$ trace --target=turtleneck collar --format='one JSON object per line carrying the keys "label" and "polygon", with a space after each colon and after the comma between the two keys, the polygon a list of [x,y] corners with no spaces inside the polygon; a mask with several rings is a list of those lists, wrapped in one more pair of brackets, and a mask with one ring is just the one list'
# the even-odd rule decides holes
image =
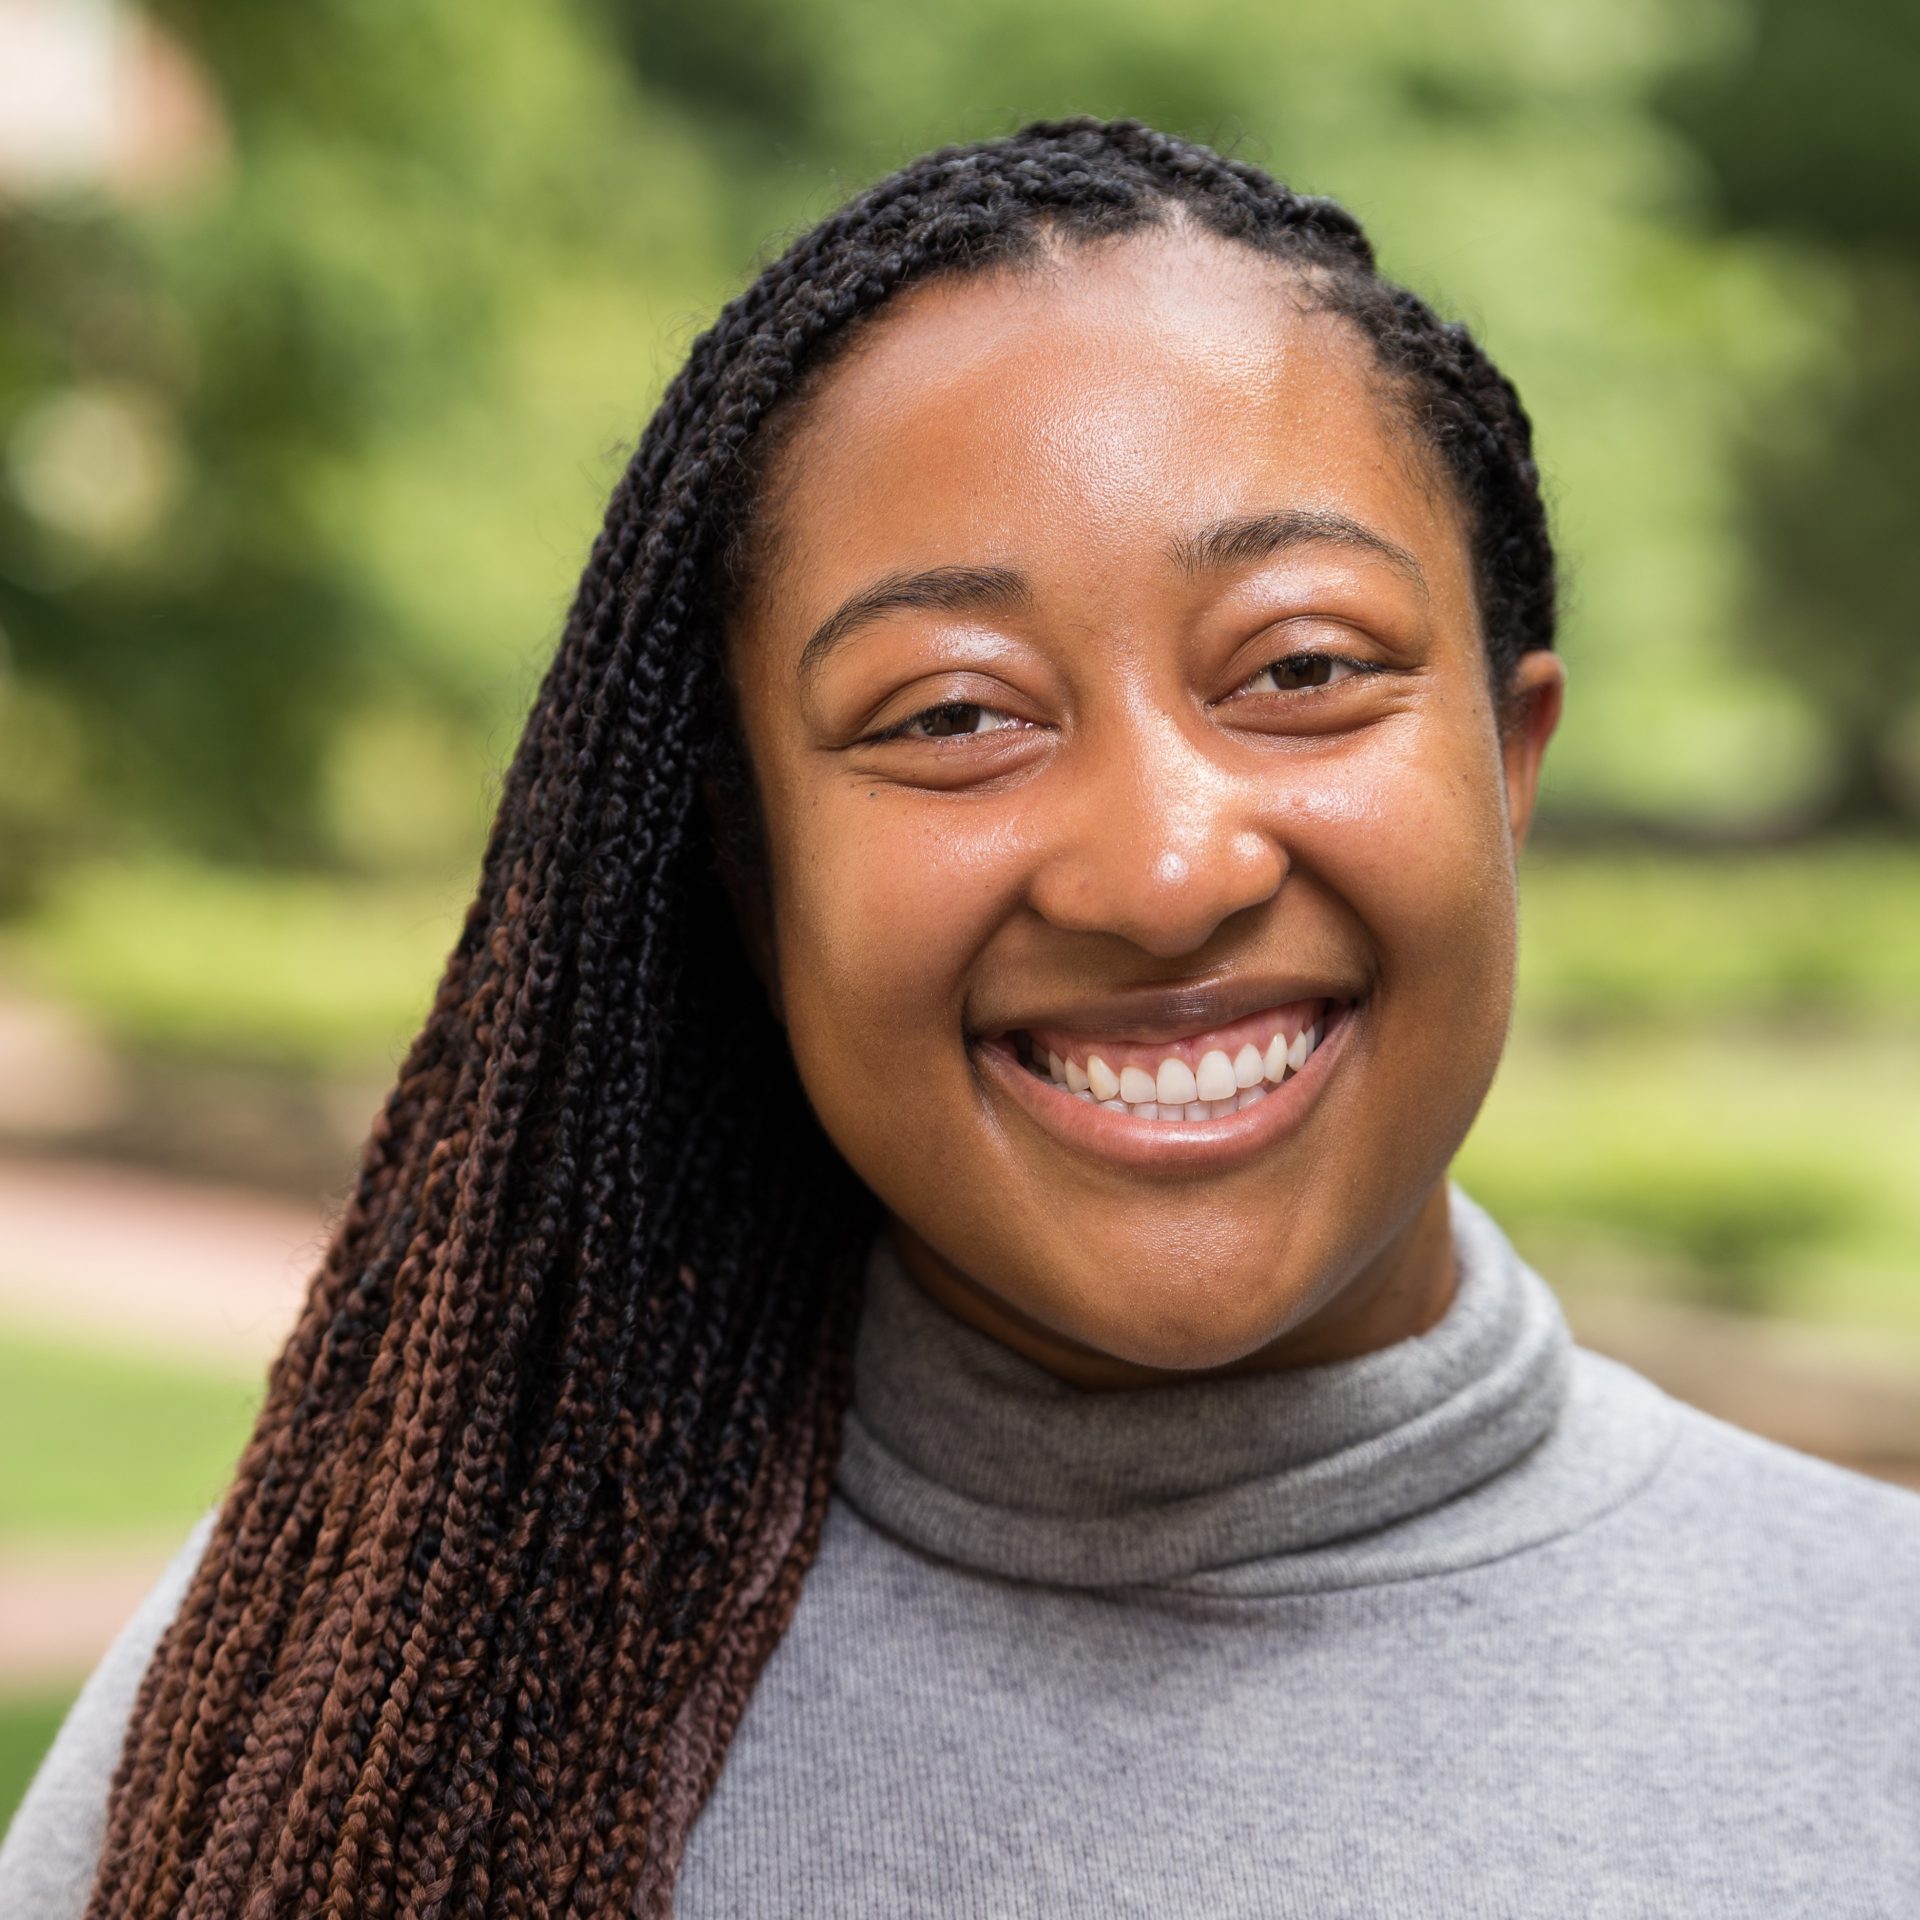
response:
{"label": "turtleneck collar", "polygon": [[1519,1471],[1561,1420],[1577,1353],[1557,1301],[1484,1209],[1448,1181],[1457,1288],[1443,1317],[1423,1334],[1352,1359],[1264,1374],[1093,1392],[1076,1387],[961,1321],[908,1277],[883,1234],[870,1256],[838,1488],[865,1518],[912,1545],[960,1565],[1014,1579],[1080,1588],[1183,1585],[1213,1592],[1299,1591],[1432,1571],[1573,1525],[1650,1465],[1649,1435],[1609,1450],[1599,1484]]}

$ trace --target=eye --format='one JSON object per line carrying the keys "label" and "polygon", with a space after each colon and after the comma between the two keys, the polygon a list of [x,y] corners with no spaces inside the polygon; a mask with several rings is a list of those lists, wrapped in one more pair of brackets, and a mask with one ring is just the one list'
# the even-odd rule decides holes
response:
{"label": "eye", "polygon": [[1350,677],[1381,670],[1371,663],[1327,652],[1302,651],[1271,661],[1236,689],[1236,693],[1261,692],[1312,692]]}
{"label": "eye", "polygon": [[928,707],[896,725],[871,736],[872,741],[936,739],[978,734],[1022,726],[1023,722],[1011,715],[982,703],[954,701]]}

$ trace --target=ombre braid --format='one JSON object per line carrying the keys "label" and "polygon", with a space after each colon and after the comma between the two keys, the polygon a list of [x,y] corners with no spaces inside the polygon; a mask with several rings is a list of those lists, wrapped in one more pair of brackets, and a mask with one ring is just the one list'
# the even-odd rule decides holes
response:
{"label": "ombre braid", "polygon": [[428,1014],[390,1093],[189,1589],[143,1678],[115,1778],[90,1920],[666,1915],[683,1846],[816,1551],[838,1450],[863,1262],[879,1213],[815,1121],[743,949],[717,869],[716,830],[751,783],[724,687],[727,612],[753,563],[756,490],[775,431],[862,323],[913,282],[1028,259],[1052,239],[1085,242],[1183,218],[1296,264],[1308,295],[1345,314],[1373,341],[1384,376],[1452,477],[1471,527],[1487,657],[1495,678],[1553,637],[1554,569],[1524,410],[1469,336],[1376,275],[1367,239],[1339,206],[1288,192],[1255,168],[1132,122],[1070,119],[928,154],[860,195],[786,250],[720,313],[668,388],[615,491],[510,770],[472,903]]}

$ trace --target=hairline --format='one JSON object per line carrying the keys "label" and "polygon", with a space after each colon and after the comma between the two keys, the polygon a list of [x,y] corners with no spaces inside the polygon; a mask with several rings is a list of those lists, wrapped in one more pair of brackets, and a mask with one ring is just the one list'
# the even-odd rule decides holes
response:
{"label": "hairline", "polygon": [[1078,232],[1048,209],[1038,211],[1029,226],[984,257],[944,263],[923,273],[879,305],[851,320],[799,374],[793,387],[775,401],[750,441],[735,517],[716,558],[721,611],[720,670],[731,685],[737,628],[743,615],[764,605],[791,562],[778,526],[783,469],[810,424],[816,424],[819,392],[837,368],[869,347],[878,328],[922,287],[1003,275],[1031,278],[1049,269],[1065,269],[1083,252],[1135,239],[1152,230],[1194,234],[1244,249],[1278,267],[1294,293],[1306,295],[1295,310],[1339,321],[1363,346],[1380,402],[1406,430],[1390,437],[1407,480],[1432,498],[1441,496],[1465,549],[1467,573],[1488,687],[1498,713],[1510,700],[1518,653],[1503,685],[1487,623],[1479,551],[1478,510],[1421,417],[1418,375],[1391,365],[1360,316],[1341,300],[1341,293],[1388,291],[1392,284],[1376,269],[1312,248],[1295,253],[1219,227],[1202,217],[1184,196],[1158,189],[1140,201],[1136,217],[1107,231]]}

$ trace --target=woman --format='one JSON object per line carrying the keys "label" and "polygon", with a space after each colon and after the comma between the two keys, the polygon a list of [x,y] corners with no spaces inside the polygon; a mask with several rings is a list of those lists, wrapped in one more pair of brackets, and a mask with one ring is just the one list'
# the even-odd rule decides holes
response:
{"label": "woman", "polygon": [[39,1915],[762,1915],[1893,1914],[1920,1895],[1920,1500],[1725,1427],[1573,1344],[1550,1292],[1446,1170],[1492,1082],[1512,1007],[1516,866],[1562,694],[1551,555],[1525,412],[1469,335],[1383,280],[1349,215],[1137,123],[1070,120],[927,156],[849,203],[767,269],[693,348],[619,485],[510,775],[476,899],[221,1510],[203,1523],[84,1694],[19,1821],[0,1889]]}

